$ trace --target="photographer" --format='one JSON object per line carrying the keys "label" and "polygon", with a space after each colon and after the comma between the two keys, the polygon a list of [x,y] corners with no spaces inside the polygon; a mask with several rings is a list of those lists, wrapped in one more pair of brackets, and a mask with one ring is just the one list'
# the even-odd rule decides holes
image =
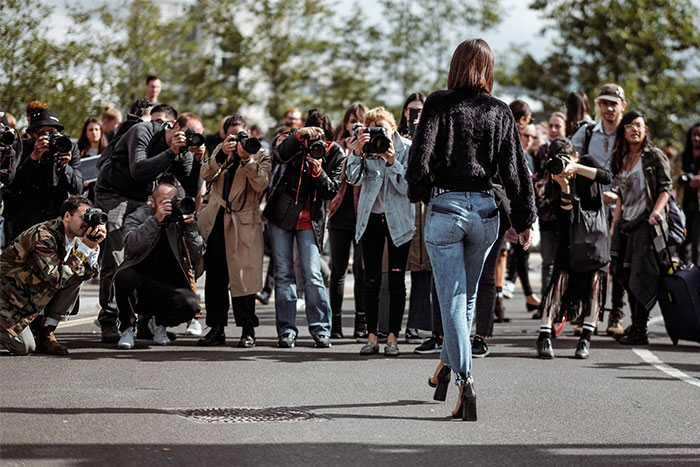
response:
{"label": "photographer", "polygon": [[31,122],[27,130],[31,137],[23,142],[23,153],[15,171],[10,178],[9,189],[14,195],[13,203],[7,203],[5,215],[9,224],[8,242],[32,225],[59,216],[62,203],[71,194],[81,194],[83,190],[83,178],[80,168],[80,156],[77,145],[73,144],[68,136],[59,134],[64,128],[54,111],[41,109],[33,111],[30,117]]}
{"label": "photographer", "polygon": [[[565,313],[581,312],[581,316],[565,316],[573,322],[580,318],[583,323],[583,329],[575,353],[575,358],[583,359],[588,358],[590,350],[590,338],[595,329],[599,313],[605,305],[607,277],[607,263],[583,272],[575,264],[571,264],[570,253],[571,248],[581,248],[581,245],[572,246],[571,227],[575,221],[579,211],[583,210],[591,212],[600,211],[604,230],[608,227],[602,199],[603,188],[611,183],[612,175],[610,171],[600,167],[592,156],[584,156],[579,159],[569,139],[560,136],[552,141],[548,148],[547,159],[544,166],[551,179],[547,188],[547,198],[558,205],[555,212],[558,226],[558,239],[554,256],[553,272],[543,298],[540,331],[537,343],[537,351],[540,358],[550,359],[554,357],[551,340],[552,336],[552,323],[561,320]],[[604,243],[605,253],[609,255],[609,245]]]}
{"label": "photographer", "polygon": [[275,302],[278,343],[281,348],[291,348],[295,346],[297,333],[296,320],[296,304],[297,298],[294,267],[293,248],[295,238],[298,247],[306,297],[305,304],[309,330],[318,348],[330,347],[331,310],[321,272],[320,256],[326,220],[328,201],[334,198],[338,191],[344,154],[340,146],[333,142],[333,131],[328,117],[313,109],[308,112],[306,127],[291,132],[273,151],[274,156],[286,169],[272,190],[263,214],[268,222],[275,263]]}
{"label": "photographer", "polygon": [[[4,206],[4,210],[15,202],[13,195],[9,190],[8,184],[22,153],[22,139],[16,130],[11,126],[7,115],[1,107],[0,109],[0,205]],[[0,215],[0,246],[3,246],[6,238],[5,231],[8,225],[5,221],[4,217]]]}
{"label": "photographer", "polygon": [[124,219],[124,261],[114,275],[114,292],[119,311],[121,337],[118,343],[119,349],[133,349],[136,314],[153,315],[152,322],[154,326],[153,341],[155,345],[167,345],[171,342],[166,333],[166,326],[175,326],[189,321],[200,311],[199,300],[194,290],[194,278],[193,265],[199,261],[204,251],[204,241],[199,233],[194,216],[194,202],[193,198],[177,199],[178,191],[173,185],[162,183],[153,191],[150,203],[140,207]]}
{"label": "photographer", "polygon": [[359,352],[364,355],[376,354],[379,350],[377,331],[379,299],[384,245],[388,242],[390,309],[389,333],[384,351],[387,356],[398,356],[398,335],[402,322],[406,299],[405,272],[411,242],[415,229],[415,213],[407,196],[405,167],[411,142],[399,136],[393,116],[382,107],[369,110],[365,117],[365,128],[360,128],[346,167],[346,175],[349,182],[357,186],[362,186],[358,203],[355,242],[361,241],[365,270],[365,307],[368,329],[368,341]]}
{"label": "photographer", "polygon": [[[65,201],[60,210],[60,217],[35,225],[24,232],[4,250],[0,259],[0,344],[12,353],[19,355],[25,355],[33,351],[63,356],[69,352],[55,339],[54,332],[60,321],[71,312],[78,298],[82,283],[97,273],[99,243],[105,238],[106,232],[104,225],[86,222],[86,213],[92,206],[89,200],[81,196],[72,196]],[[43,311],[43,324],[40,328],[36,344],[29,326]]]}
{"label": "photographer", "polygon": [[237,347],[248,348],[255,346],[255,329],[259,324],[255,311],[255,294],[262,289],[263,245],[262,220],[258,208],[260,199],[268,186],[270,175],[270,158],[261,147],[257,139],[248,137],[247,123],[243,117],[237,114],[228,118],[223,126],[226,137],[214,150],[202,167],[201,174],[204,181],[212,184],[208,200],[199,217],[200,231],[207,243],[207,251],[204,257],[206,275],[205,294],[207,315],[206,323],[210,328],[208,335],[198,341],[198,345],[209,346],[224,344],[229,304],[229,293],[236,325],[242,328],[242,334]]}
{"label": "photographer", "polygon": [[700,121],[690,127],[687,133],[684,149],[681,155],[682,173],[677,179],[676,186],[678,193],[678,202],[681,206],[686,216],[687,236],[680,250],[681,256],[685,261],[700,265]]}
{"label": "photographer", "polygon": [[[101,255],[100,298],[101,311],[98,319],[101,326],[103,342],[114,343],[120,339],[116,326],[117,310],[109,300],[114,273],[123,259],[124,237],[122,231],[124,220],[127,216],[146,203],[157,179],[165,173],[171,174],[181,182],[186,181],[192,169],[195,152],[203,154],[203,148],[199,146],[189,148],[184,126],[179,122],[171,123],[177,116],[177,112],[170,106],[164,104],[153,107],[151,114],[153,118],[156,114],[167,122],[156,121],[136,123],[122,136],[108,146],[109,156],[100,169],[95,191],[97,205],[110,215],[107,227],[109,234]],[[139,328],[139,334],[146,338],[151,338],[150,332],[145,324]]]}

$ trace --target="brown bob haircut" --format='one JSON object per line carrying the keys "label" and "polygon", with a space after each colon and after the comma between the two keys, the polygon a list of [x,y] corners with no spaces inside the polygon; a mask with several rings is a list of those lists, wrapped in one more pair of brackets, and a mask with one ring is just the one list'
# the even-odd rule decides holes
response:
{"label": "brown bob haircut", "polygon": [[470,39],[463,42],[456,48],[451,61],[448,77],[448,89],[474,88],[483,90],[490,94],[492,90],[494,77],[494,61],[493,54],[487,42],[481,39]]}

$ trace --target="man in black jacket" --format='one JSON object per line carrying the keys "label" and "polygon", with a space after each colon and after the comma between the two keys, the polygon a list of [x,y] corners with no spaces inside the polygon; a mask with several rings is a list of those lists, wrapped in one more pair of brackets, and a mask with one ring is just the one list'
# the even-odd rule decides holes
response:
{"label": "man in black jacket", "polygon": [[65,148],[54,148],[56,140],[51,134],[55,131],[62,132],[64,128],[54,111],[39,108],[30,114],[30,126],[26,129],[31,138],[23,140],[23,152],[14,170],[11,174],[8,186],[13,198],[12,203],[7,203],[4,214],[8,223],[6,231],[8,244],[23,231],[36,224],[59,216],[62,203],[71,195],[80,195],[83,190],[83,178],[80,168],[80,155],[76,144],[71,143],[66,136]]}
{"label": "man in black jacket", "polygon": [[[124,257],[124,240],[123,229],[124,221],[127,216],[146,203],[158,178],[167,172],[179,180],[186,180],[192,168],[194,157],[192,153],[185,151],[186,140],[183,127],[177,123],[172,123],[177,117],[177,112],[171,107],[164,104],[152,108],[152,113],[162,112],[167,124],[159,122],[146,122],[138,123],[131,128],[115,143],[110,159],[106,160],[100,170],[95,192],[97,205],[109,214],[108,229],[108,239],[103,246],[101,257],[100,296],[101,311],[98,318],[102,332],[102,341],[114,343],[118,341],[120,336],[116,326],[118,312],[110,297],[114,273]],[[146,327],[142,327],[146,337],[150,338]],[[188,148],[196,153],[201,148]]]}
{"label": "man in black jacket", "polygon": [[194,277],[193,266],[203,255],[204,243],[193,215],[180,215],[174,212],[173,200],[179,193],[173,185],[162,183],[153,191],[150,204],[143,205],[125,219],[123,228],[125,258],[115,275],[115,296],[119,311],[121,338],[117,346],[122,349],[134,348],[134,329],[136,313],[152,315],[153,341],[155,345],[167,345],[171,342],[166,333],[166,326],[175,326],[188,321],[200,311],[199,300],[194,290]]}

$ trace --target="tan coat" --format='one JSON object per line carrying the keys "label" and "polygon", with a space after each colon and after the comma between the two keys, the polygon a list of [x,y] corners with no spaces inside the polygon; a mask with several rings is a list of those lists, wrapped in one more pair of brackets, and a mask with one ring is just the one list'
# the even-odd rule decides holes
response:
{"label": "tan coat", "polygon": [[[244,166],[237,169],[228,198],[232,211],[224,214],[224,227],[226,251],[231,296],[236,297],[254,294],[262,290],[263,246],[262,219],[258,208],[260,199],[269,183],[271,171],[270,157],[262,149]],[[213,183],[210,192],[207,196],[207,204],[202,209],[198,222],[201,235],[206,240],[212,230],[220,208],[226,208],[226,204],[221,197],[225,178],[224,172],[218,172],[222,167],[216,160],[215,156],[222,149],[220,144],[213,152],[212,156],[203,164],[200,173],[204,181]],[[229,155],[228,163],[234,157]]]}
{"label": "tan coat", "polygon": [[414,204],[415,214],[415,224],[416,230],[410,246],[409,255],[407,263],[407,270],[412,272],[421,271],[431,271],[432,269],[425,244],[424,233],[425,222],[428,209],[421,201]]}

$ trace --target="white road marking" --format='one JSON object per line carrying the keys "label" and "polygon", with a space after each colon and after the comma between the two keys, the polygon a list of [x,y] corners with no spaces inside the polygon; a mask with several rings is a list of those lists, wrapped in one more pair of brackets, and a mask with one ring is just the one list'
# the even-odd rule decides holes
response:
{"label": "white road marking", "polygon": [[656,368],[658,370],[672,377],[680,380],[697,387],[700,387],[700,380],[689,375],[680,370],[672,367],[662,361],[650,351],[645,349],[632,349],[642,360]]}

